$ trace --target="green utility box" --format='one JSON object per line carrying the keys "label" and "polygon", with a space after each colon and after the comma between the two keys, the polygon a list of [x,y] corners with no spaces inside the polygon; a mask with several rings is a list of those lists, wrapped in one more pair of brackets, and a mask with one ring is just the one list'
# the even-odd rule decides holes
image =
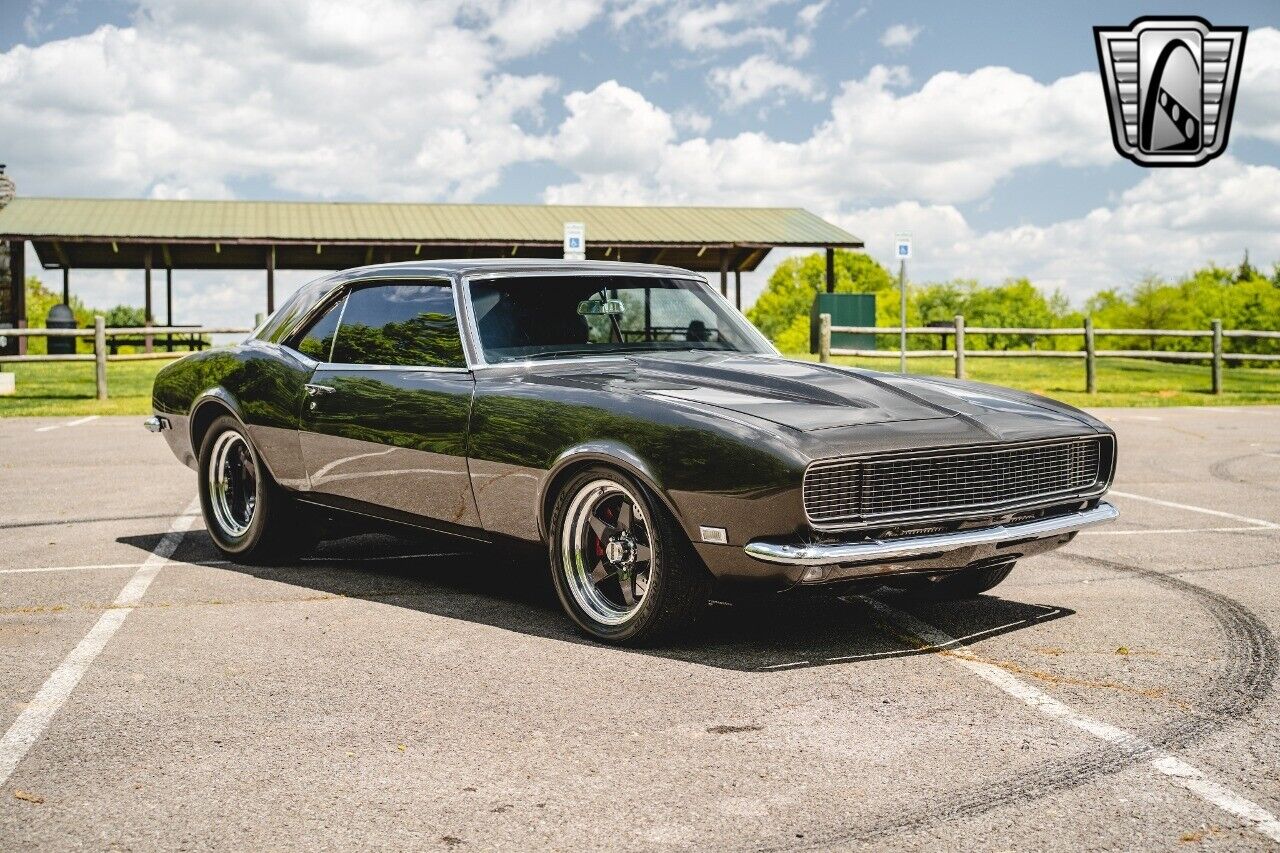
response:
{"label": "green utility box", "polygon": [[[819,347],[819,316],[824,313],[831,315],[833,327],[844,326],[860,326],[871,327],[876,325],[876,294],[854,293],[819,293],[814,301],[811,313],[810,351],[817,354]],[[832,333],[831,348],[875,349],[875,336],[871,334]]]}

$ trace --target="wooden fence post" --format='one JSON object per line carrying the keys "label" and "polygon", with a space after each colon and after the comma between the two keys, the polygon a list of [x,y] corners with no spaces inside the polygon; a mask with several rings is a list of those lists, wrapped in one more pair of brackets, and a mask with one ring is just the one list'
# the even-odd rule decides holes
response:
{"label": "wooden fence post", "polygon": [[1222,389],[1223,346],[1222,323],[1220,319],[1213,319],[1212,324],[1213,341],[1212,346],[1212,394],[1221,395]]}
{"label": "wooden fence post", "polygon": [[819,319],[819,361],[826,364],[830,361],[832,316],[827,313],[821,313]]}
{"label": "wooden fence post", "polygon": [[1084,319],[1084,335],[1086,358],[1086,393],[1091,394],[1097,393],[1096,380],[1096,356],[1095,335],[1092,317],[1090,316]]}
{"label": "wooden fence post", "polygon": [[961,314],[956,314],[954,320],[954,344],[955,378],[960,379],[965,379],[966,370],[965,365],[965,317]]}
{"label": "wooden fence post", "polygon": [[107,352],[105,330],[105,318],[101,315],[96,315],[94,319],[94,343],[95,365],[96,395],[98,400],[108,400],[108,394],[106,370],[106,358]]}

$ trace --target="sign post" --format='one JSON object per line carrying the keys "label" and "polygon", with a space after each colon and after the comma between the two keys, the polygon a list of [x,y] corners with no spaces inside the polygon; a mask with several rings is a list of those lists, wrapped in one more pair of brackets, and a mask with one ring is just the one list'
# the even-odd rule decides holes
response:
{"label": "sign post", "polygon": [[907,374],[907,301],[906,278],[906,261],[911,258],[912,248],[912,238],[910,233],[898,233],[895,238],[895,257],[900,261],[899,277],[900,299],[900,373]]}
{"label": "sign post", "polygon": [[573,260],[580,261],[585,260],[585,224],[581,222],[564,222],[563,227],[563,256],[565,260]]}

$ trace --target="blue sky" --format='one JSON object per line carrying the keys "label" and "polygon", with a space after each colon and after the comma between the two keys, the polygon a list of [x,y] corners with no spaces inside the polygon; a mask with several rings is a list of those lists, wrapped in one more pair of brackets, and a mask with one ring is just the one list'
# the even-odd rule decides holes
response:
{"label": "blue sky", "polygon": [[[370,199],[506,202],[797,204],[830,218],[867,240],[869,253],[887,261],[892,232],[908,228],[917,234],[916,279],[1029,277],[1078,301],[1101,287],[1124,286],[1147,274],[1173,276],[1209,260],[1234,264],[1245,248],[1266,265],[1280,256],[1280,4],[1220,3],[1189,9],[1123,3],[985,4],[755,0],[489,0],[450,2],[304,0],[200,2],[196,0],[4,0],[0,13],[0,155],[23,193],[35,195]],[[1141,14],[1185,12],[1251,28],[1229,155],[1198,170],[1147,170],[1122,160],[1110,146],[1091,30],[1095,24],[1122,25]],[[203,282],[179,309],[225,321],[256,296],[252,279]],[[134,302],[135,284],[114,273],[80,275],[86,299]],[[763,286],[763,274],[748,279],[750,295]]]}

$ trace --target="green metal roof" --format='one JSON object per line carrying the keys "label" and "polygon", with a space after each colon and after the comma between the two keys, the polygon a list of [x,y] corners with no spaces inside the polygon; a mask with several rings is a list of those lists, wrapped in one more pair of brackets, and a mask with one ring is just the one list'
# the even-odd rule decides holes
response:
{"label": "green metal roof", "polygon": [[841,247],[860,248],[863,241],[801,208],[567,206],[533,205],[211,201],[38,198],[18,197],[0,211],[0,238],[50,241],[115,240],[124,242],[217,241],[263,244],[278,242],[335,243],[398,243],[560,244],[565,221],[585,222],[588,244]]}

